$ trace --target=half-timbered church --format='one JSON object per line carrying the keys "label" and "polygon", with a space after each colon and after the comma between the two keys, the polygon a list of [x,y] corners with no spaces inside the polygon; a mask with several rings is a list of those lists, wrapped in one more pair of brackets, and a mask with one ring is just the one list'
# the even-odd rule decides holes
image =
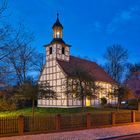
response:
{"label": "half-timbered church", "polygon": [[53,90],[55,91],[57,95],[57,99],[49,99],[41,98],[43,99],[38,99],[38,107],[79,107],[82,105],[81,100],[76,99],[72,97],[67,98],[65,93],[65,89],[64,84],[66,80],[66,78],[71,76],[71,72],[75,66],[75,64],[79,64],[76,66],[80,66],[80,68],[84,68],[88,74],[90,70],[90,73],[95,76],[94,77],[96,81],[96,84],[101,85],[99,86],[103,87],[101,91],[97,94],[97,97],[93,99],[85,98],[84,105],[85,106],[95,106],[100,105],[101,99],[103,97],[107,98],[107,102],[112,104],[116,103],[116,98],[108,95],[110,94],[107,94],[112,90],[115,85],[115,81],[95,62],[94,62],[76,57],[75,56],[71,56],[70,53],[71,46],[66,43],[63,39],[63,27],[59,20],[59,18],[57,14],[57,18],[52,28],[53,28],[53,38],[51,42],[49,44],[45,45],[46,53],[46,64],[45,64],[42,72],[39,79],[39,82],[44,81],[48,81],[48,82],[52,89]]}

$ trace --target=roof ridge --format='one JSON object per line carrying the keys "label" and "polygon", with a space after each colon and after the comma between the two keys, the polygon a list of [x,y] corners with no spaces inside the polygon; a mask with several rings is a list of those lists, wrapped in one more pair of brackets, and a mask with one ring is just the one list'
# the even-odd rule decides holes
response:
{"label": "roof ridge", "polygon": [[83,58],[77,57],[79,56],[74,56],[70,55],[70,57],[74,57],[79,59],[82,60],[87,61],[92,63],[96,63],[97,64],[95,61],[89,60]]}

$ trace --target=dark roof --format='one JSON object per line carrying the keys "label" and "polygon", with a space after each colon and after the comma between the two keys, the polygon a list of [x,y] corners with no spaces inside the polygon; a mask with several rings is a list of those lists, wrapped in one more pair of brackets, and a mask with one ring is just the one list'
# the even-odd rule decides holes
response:
{"label": "dark roof", "polygon": [[52,38],[54,39],[50,42],[53,43],[61,43],[65,44],[66,43],[62,40],[64,39],[58,38]]}
{"label": "dark roof", "polygon": [[63,39],[59,38],[53,38],[53,39],[50,43],[50,44],[49,44],[43,45],[46,47],[51,45],[51,44],[58,43],[65,45],[70,47],[70,45],[66,44]]}
{"label": "dark roof", "polygon": [[100,67],[97,63],[87,60],[72,56],[70,56],[70,61],[68,62],[60,60],[57,60],[59,64],[64,71],[68,76],[73,76],[73,72],[76,67],[81,68],[83,69],[93,77],[96,81],[99,81],[111,83],[117,84],[116,83],[103,69],[103,68]]}
{"label": "dark roof", "polygon": [[59,20],[58,16],[57,15],[57,20],[56,21],[52,27],[53,29],[55,26],[60,27],[63,29],[63,27]]}

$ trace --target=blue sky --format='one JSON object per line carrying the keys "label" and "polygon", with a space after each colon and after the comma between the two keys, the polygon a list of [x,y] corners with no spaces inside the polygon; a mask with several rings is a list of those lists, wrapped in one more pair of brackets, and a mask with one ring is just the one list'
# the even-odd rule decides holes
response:
{"label": "blue sky", "polygon": [[52,39],[52,26],[56,19],[56,13],[59,12],[60,16],[60,20],[64,27],[63,34],[63,38],[66,43],[72,45],[71,50],[71,55],[86,57],[103,64],[104,62],[103,55],[106,49],[106,47],[117,43],[128,49],[129,53],[129,61],[134,63],[140,61],[140,0],[9,0],[9,10],[11,14],[10,19],[12,23],[22,23],[26,25],[35,35],[35,40],[33,46],[40,52],[46,51],[43,47],[44,44],[48,44]]}

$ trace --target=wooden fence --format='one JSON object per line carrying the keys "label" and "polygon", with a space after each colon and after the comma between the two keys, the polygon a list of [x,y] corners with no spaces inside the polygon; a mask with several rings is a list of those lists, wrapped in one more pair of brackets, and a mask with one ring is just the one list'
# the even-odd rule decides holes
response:
{"label": "wooden fence", "polygon": [[54,132],[69,130],[86,129],[98,127],[110,126],[126,124],[131,123],[140,122],[140,112],[136,111],[132,111],[128,112],[118,112],[106,113],[102,113],[94,114],[90,113],[84,114],[86,113],[62,115],[58,114],[54,116],[55,115],[45,116],[37,116],[33,117],[29,116],[9,117],[4,117],[0,118],[0,136],[18,135],[29,134],[47,132],[45,133]]}

